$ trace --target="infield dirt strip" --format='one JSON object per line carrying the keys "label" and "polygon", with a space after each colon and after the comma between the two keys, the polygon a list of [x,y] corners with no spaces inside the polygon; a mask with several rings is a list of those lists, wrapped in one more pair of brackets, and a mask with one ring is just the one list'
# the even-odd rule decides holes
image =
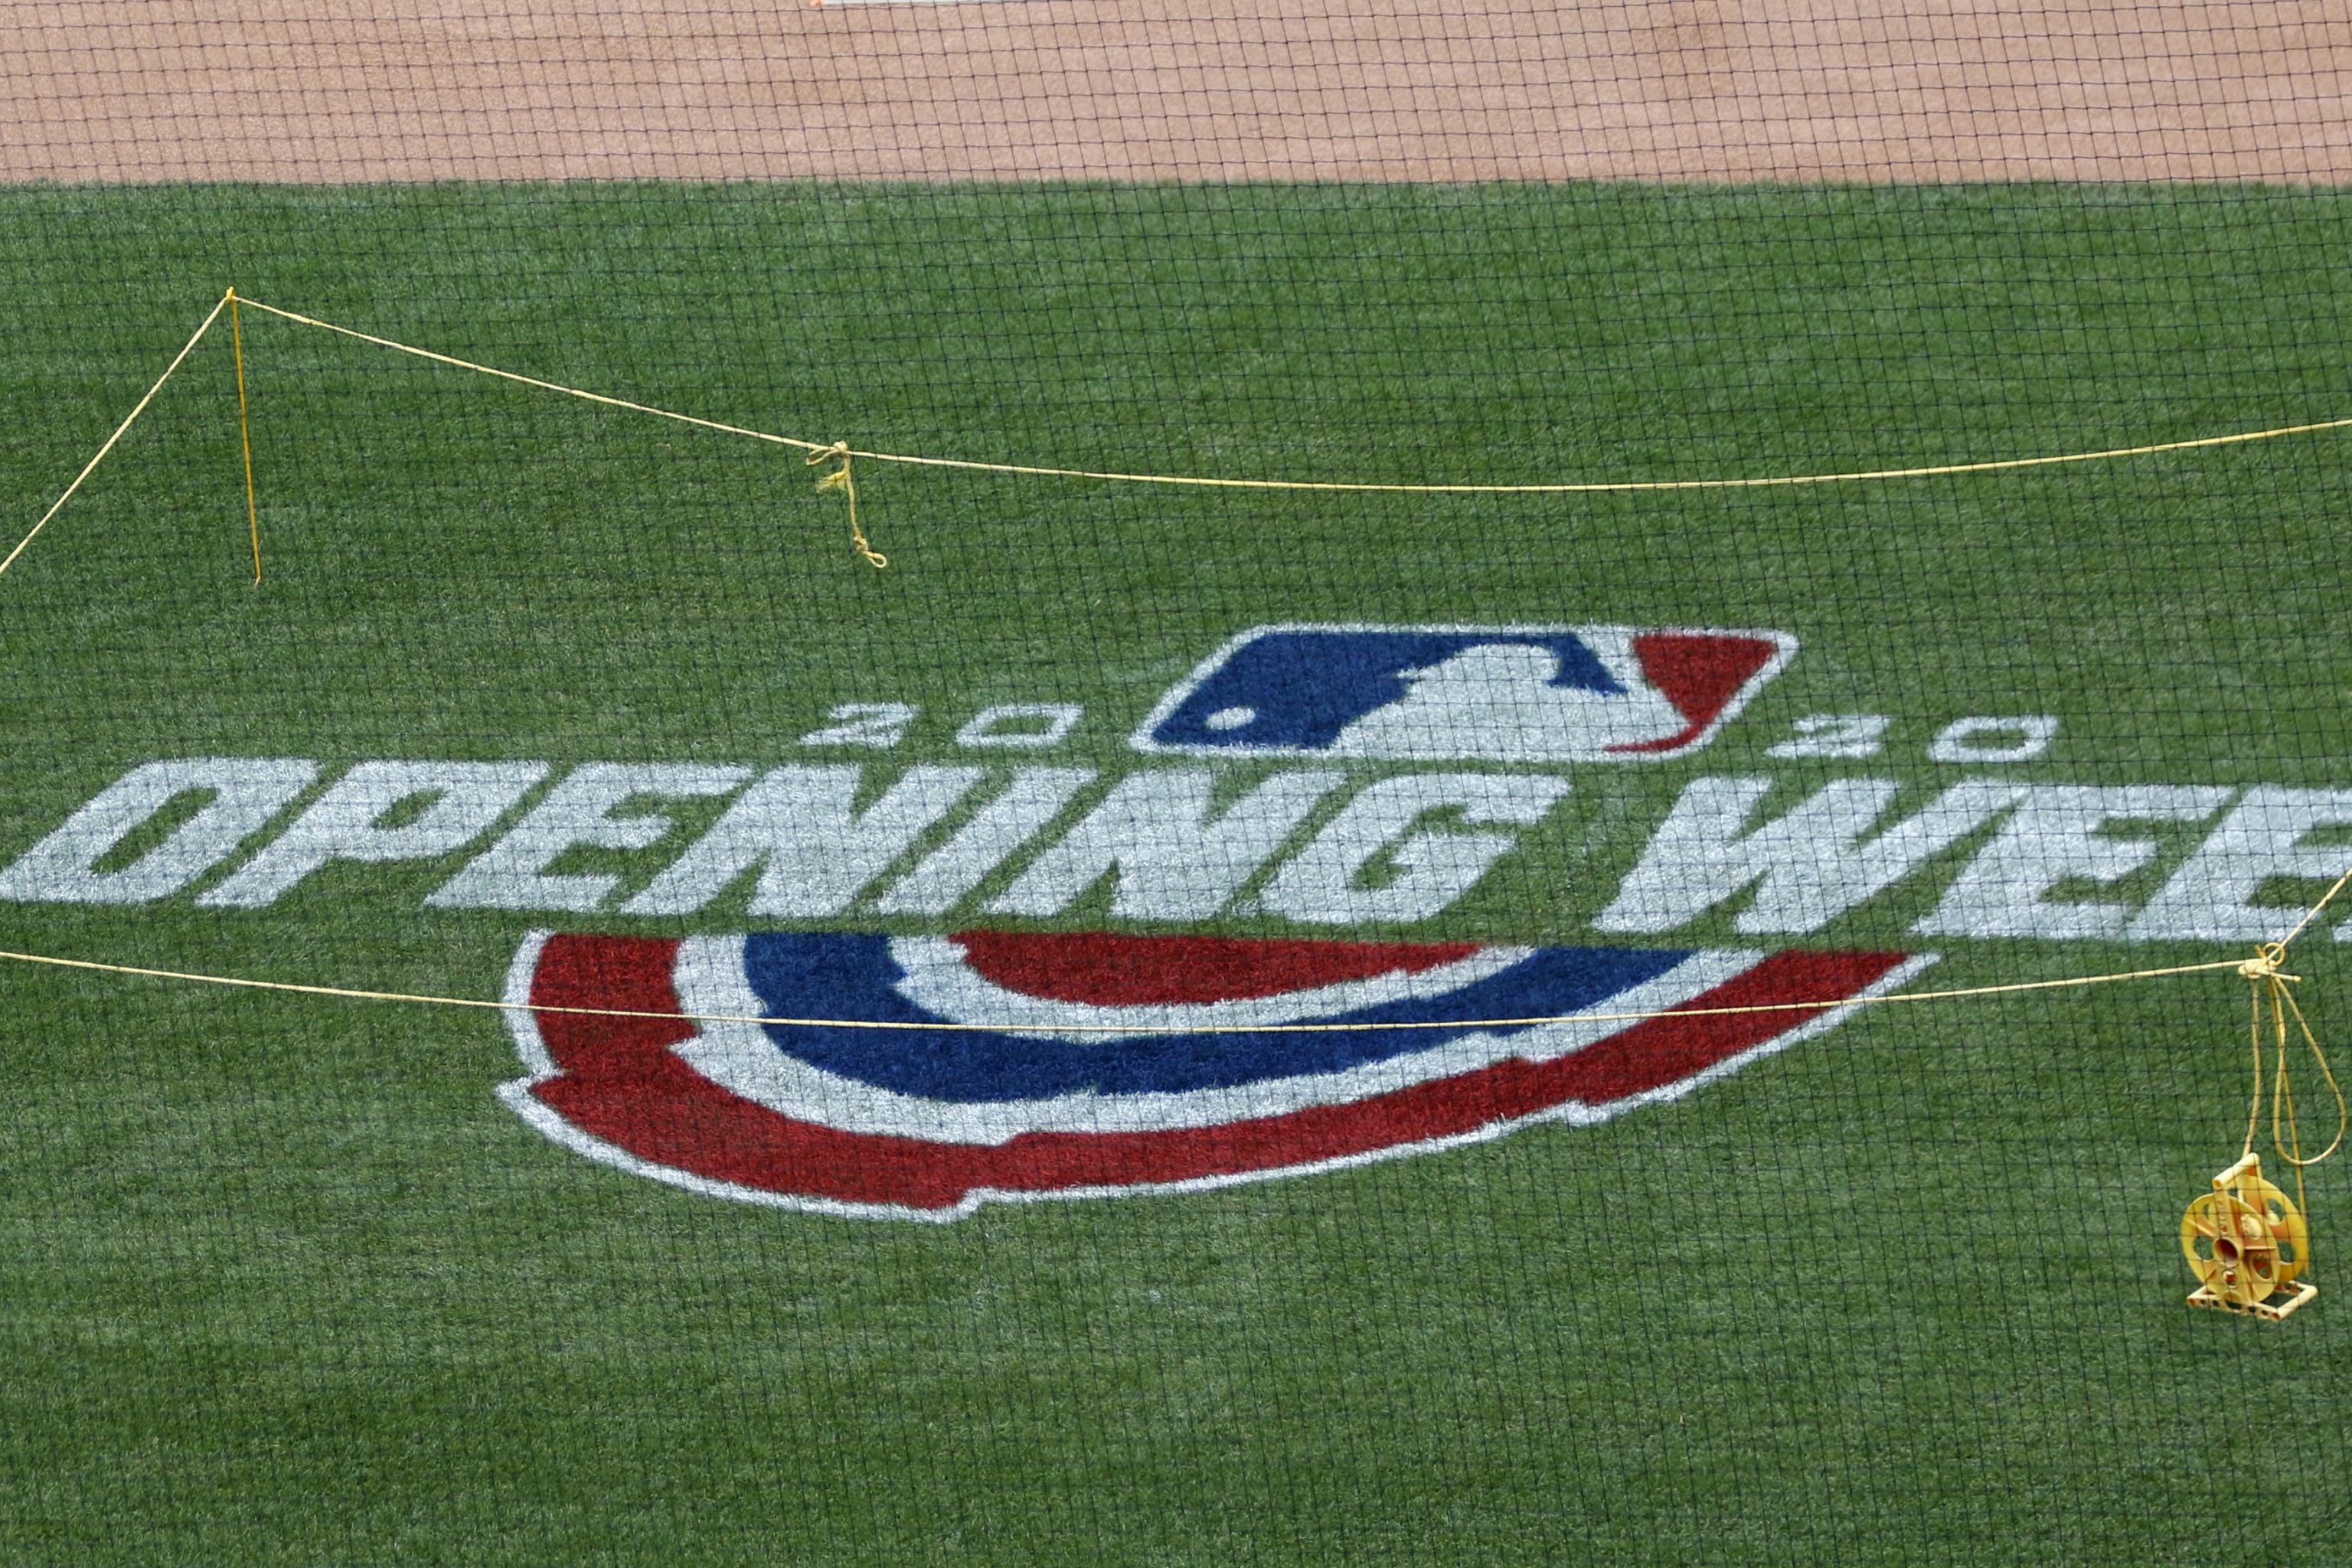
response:
{"label": "infield dirt strip", "polygon": [[355,182],[445,179],[740,178],[1454,181],[1608,177],[1719,181],[2221,180],[2333,183],[2352,174],[2352,24],[2339,5],[1832,0],[1465,7],[1370,0],[1236,5],[1230,0],[970,0],[950,4],[564,0],[397,0],[392,18],[367,4],[219,7],[175,0],[0,3],[0,180]]}

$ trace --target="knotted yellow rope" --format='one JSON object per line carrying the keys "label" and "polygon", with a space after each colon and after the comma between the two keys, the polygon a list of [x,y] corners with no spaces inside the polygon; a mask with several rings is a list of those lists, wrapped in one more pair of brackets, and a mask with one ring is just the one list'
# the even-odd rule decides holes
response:
{"label": "knotted yellow rope", "polygon": [[805,467],[837,459],[840,465],[838,468],[821,477],[816,487],[820,490],[837,489],[845,492],[847,503],[853,547],[868,563],[877,569],[887,568],[887,558],[872,548],[858,521],[856,494],[852,468],[853,451],[845,439],[813,453],[805,459]]}
{"label": "knotted yellow rope", "polygon": [[[2272,1098],[2272,1139],[2278,1153],[2299,1170],[2319,1163],[2336,1152],[2352,1123],[2352,1109],[2290,986],[2302,979],[2283,970],[2287,946],[2284,942],[2264,944],[2253,958],[2240,964],[2238,973],[2251,983],[2250,1039],[2253,1075],[2249,1122],[2242,1153],[2252,1154],[2259,1128],[2263,1091],[2263,1016],[2267,1001],[2275,1062]],[[2338,1105],[2339,1121],[2335,1136],[2322,1152],[2307,1158],[2302,1156],[2289,1072],[2287,1020],[2291,1016]]]}

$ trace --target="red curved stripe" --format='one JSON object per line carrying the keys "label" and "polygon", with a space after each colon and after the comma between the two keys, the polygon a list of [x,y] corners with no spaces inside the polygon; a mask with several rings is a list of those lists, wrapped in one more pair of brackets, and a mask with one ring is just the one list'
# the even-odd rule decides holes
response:
{"label": "red curved stripe", "polygon": [[[1146,1184],[1276,1170],[1469,1132],[1574,1101],[1598,1107],[1670,1085],[1797,1027],[1883,977],[1904,958],[1892,952],[1790,952],[1779,953],[1688,1004],[1703,1008],[1820,999],[1823,1005],[1799,1011],[1647,1020],[1573,1054],[1541,1064],[1515,1059],[1365,1100],[1206,1128],[1154,1132],[1024,1134],[1000,1145],[959,1144],[841,1131],[782,1116],[706,1080],[667,1047],[693,1035],[686,1023],[540,1014],[541,1035],[562,1073],[531,1091],[577,1129],[657,1165],[772,1194],[932,1210],[952,1208],[974,1191],[1034,1192]],[[677,942],[557,936],[546,942],[530,990],[534,1003],[677,1010],[672,978]]]}

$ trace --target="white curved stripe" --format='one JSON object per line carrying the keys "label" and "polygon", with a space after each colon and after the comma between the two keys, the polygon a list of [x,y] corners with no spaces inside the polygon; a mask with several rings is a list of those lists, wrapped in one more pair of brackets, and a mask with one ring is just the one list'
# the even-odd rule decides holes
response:
{"label": "white curved stripe", "polygon": [[[537,1085],[560,1074],[540,1036],[536,1016],[526,1008],[540,955],[551,932],[529,932],[509,972],[506,1000],[515,1005],[506,1016],[528,1075],[499,1086],[498,1095],[526,1121],[556,1143],[592,1161],[703,1195],[777,1209],[871,1220],[948,1224],[990,1203],[1022,1204],[1206,1192],[1239,1185],[1365,1167],[1397,1159],[1496,1141],[1524,1128],[1550,1123],[1579,1127],[1599,1124],[1630,1110],[1669,1101],[1804,1039],[1832,1030],[1853,1013],[1850,1004],[1833,1006],[1809,1021],[1675,1083],[1596,1107],[1573,1100],[1467,1131],[1323,1159],[1180,1180],[1042,1189],[973,1188],[950,1205],[935,1209],[884,1202],[860,1203],[754,1187],[650,1162],[573,1126],[535,1096]],[[1933,953],[1914,956],[1853,994],[1849,1003],[1901,989],[1938,960]]]}
{"label": "white curved stripe", "polygon": [[[1192,1004],[1104,1005],[1033,996],[998,984],[971,968],[962,945],[949,937],[890,938],[889,952],[906,975],[895,987],[905,999],[938,1018],[1000,1026],[1020,1034],[1019,1024],[1114,1026],[1160,1035],[1165,1030],[1296,1023],[1403,1001],[1443,995],[1500,973],[1533,954],[1533,947],[1486,947],[1464,959],[1415,973],[1402,969],[1365,978],[1261,997]],[[1124,1037],[1116,1032],[1094,1037],[1109,1041]]]}
{"label": "white curved stripe", "polygon": [[[903,1094],[827,1072],[783,1051],[757,1024],[705,1023],[697,1037],[670,1047],[698,1072],[729,1091],[784,1116],[844,1131],[946,1142],[995,1145],[1027,1132],[1121,1133],[1205,1127],[1355,1100],[1473,1070],[1514,1058],[1543,1062],[1580,1049],[1629,1026],[1620,1022],[1544,1026],[1505,1036],[1483,1032],[1444,1038],[1429,1047],[1342,1070],[1262,1080],[1241,1086],[1179,1092],[1121,1094],[1076,1093],[1029,1100],[965,1103]],[[740,937],[690,938],[680,947],[676,970],[677,994],[688,1013],[757,1015],[769,1010],[746,979]],[[1751,951],[1698,952],[1659,976],[1609,998],[1611,1012],[1648,1012],[1675,1007],[1755,966],[1765,954]]]}

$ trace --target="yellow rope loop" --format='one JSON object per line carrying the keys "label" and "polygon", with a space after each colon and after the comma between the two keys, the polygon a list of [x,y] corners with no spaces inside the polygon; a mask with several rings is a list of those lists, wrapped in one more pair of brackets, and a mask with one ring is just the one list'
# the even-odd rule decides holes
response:
{"label": "yellow rope loop", "polygon": [[[2298,1196],[2302,1196],[2301,1172],[2327,1159],[2339,1149],[2352,1127],[2352,1108],[2291,987],[2302,978],[2283,970],[2289,939],[2263,944],[2253,957],[2237,965],[2237,973],[2250,983],[2250,1044],[2253,1079],[2243,1153],[2252,1155],[2261,1122],[2264,1085],[2263,1040],[2264,1005],[2267,1001],[2275,1060],[2271,1089],[2271,1130],[2274,1150],[2282,1159],[2297,1169]],[[2303,1157],[2290,1074],[2288,1021],[2290,1015],[2335,1099],[2340,1114],[2335,1137],[2319,1154]],[[2346,884],[2341,879],[2321,902],[2322,907]],[[2294,928],[2298,933],[2309,924],[2316,908]]]}
{"label": "yellow rope loop", "polygon": [[806,467],[837,459],[840,468],[819,478],[816,489],[823,490],[838,489],[845,492],[847,502],[853,548],[871,565],[877,569],[887,568],[887,557],[873,549],[858,522],[856,488],[852,469],[853,450],[846,440],[839,440],[825,447],[813,452],[805,460]]}
{"label": "yellow rope loop", "polygon": [[2339,1109],[2338,1127],[2332,1141],[2320,1153],[2305,1159],[2299,1155],[2299,1132],[2294,1124],[2293,1098],[2287,1077],[2284,1017],[2279,1020],[2279,1060],[2277,1071],[2277,1091],[2273,1100],[2273,1143],[2279,1143],[2282,1112],[2293,1152],[2283,1146],[2281,1152],[2298,1169],[2322,1163],[2338,1151],[2352,1127],[2352,1105],[2347,1105],[2347,1095],[2292,992],[2274,983],[2277,997],[2292,1015]]}

